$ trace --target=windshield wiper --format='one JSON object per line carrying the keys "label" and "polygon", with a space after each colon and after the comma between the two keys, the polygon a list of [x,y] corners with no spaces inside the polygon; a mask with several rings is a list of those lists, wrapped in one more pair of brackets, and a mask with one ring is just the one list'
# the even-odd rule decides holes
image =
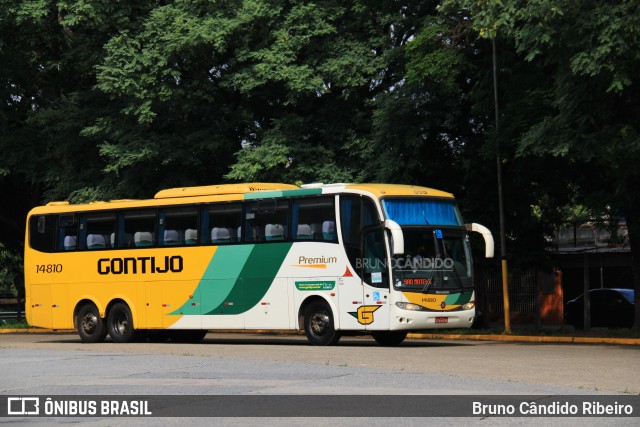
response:
{"label": "windshield wiper", "polygon": [[425,293],[427,292],[430,285],[432,284],[433,280],[433,275],[431,275],[427,280],[427,281],[421,292]]}
{"label": "windshield wiper", "polygon": [[424,212],[424,209],[422,212],[423,218],[426,224],[429,225],[430,225],[429,221],[428,221],[426,216]]}

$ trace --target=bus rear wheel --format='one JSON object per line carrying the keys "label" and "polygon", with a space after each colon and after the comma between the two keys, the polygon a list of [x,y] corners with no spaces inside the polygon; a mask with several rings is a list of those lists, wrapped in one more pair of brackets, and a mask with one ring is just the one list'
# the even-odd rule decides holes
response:
{"label": "bus rear wheel", "polygon": [[86,343],[95,343],[102,342],[106,338],[107,332],[103,319],[102,319],[96,306],[92,304],[85,304],[80,309],[76,318],[76,328],[82,341]]}
{"label": "bus rear wheel", "polygon": [[318,345],[325,346],[337,344],[341,336],[340,332],[336,331],[334,325],[333,313],[329,305],[324,301],[317,300],[311,303],[307,308],[305,312],[304,323],[306,337],[312,345]]}
{"label": "bus rear wheel", "polygon": [[398,346],[403,342],[407,335],[407,331],[375,331],[377,332],[372,332],[372,336],[376,342],[383,346]]}
{"label": "bus rear wheel", "polygon": [[109,311],[107,318],[107,326],[108,332],[114,342],[121,343],[126,343],[135,341],[137,337],[131,312],[129,307],[123,303],[116,303]]}

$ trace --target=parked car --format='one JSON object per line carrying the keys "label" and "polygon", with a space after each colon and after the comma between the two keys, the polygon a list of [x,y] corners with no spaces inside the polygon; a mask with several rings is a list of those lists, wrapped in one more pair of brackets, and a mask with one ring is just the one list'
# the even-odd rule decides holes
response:
{"label": "parked car", "polygon": [[[590,323],[591,327],[624,328],[629,328],[633,325],[635,311],[634,300],[634,291],[630,289],[603,288],[590,290],[589,294],[591,311]],[[567,302],[565,310],[565,322],[577,328],[584,328],[584,294],[576,298]]]}

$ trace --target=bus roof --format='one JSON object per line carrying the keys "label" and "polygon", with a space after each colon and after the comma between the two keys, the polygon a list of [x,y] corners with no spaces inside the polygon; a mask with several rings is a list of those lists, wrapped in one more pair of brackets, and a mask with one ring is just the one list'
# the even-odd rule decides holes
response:
{"label": "bus roof", "polygon": [[290,184],[270,183],[241,183],[239,184],[228,184],[204,186],[186,187],[168,189],[159,191],[154,198],[159,199],[182,197],[191,197],[212,195],[235,194],[243,194],[264,191],[285,190],[298,189],[299,187]]}
{"label": "bus roof", "polygon": [[235,201],[257,199],[328,194],[347,193],[372,194],[375,198],[398,196],[453,198],[453,194],[431,188],[409,185],[376,183],[364,184],[336,183],[332,184],[314,183],[301,186],[279,183],[242,183],[202,186],[173,188],[159,191],[153,199],[125,199],[77,204],[72,204],[66,201],[53,201],[42,207],[34,208],[34,213],[71,212],[81,210],[98,210],[120,208],[151,207],[160,205],[179,205],[187,201],[201,203],[212,201]]}
{"label": "bus roof", "polygon": [[345,186],[346,189],[351,190],[359,190],[371,193],[377,197],[394,196],[425,196],[432,197],[453,198],[454,194],[430,188],[418,186],[397,184],[387,184],[373,183],[371,184],[349,184]]}

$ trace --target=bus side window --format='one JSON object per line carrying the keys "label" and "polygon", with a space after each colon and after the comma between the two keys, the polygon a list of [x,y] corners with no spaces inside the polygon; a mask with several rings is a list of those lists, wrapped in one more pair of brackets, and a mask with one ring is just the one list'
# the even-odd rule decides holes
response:
{"label": "bus side window", "polygon": [[[145,209],[141,210],[124,211],[123,215],[124,219],[124,235],[128,234],[133,236],[133,246],[140,248],[155,246],[157,234],[156,225],[156,211],[153,209]],[[122,243],[117,243],[121,247]]]}
{"label": "bus side window", "polygon": [[266,199],[253,202],[247,204],[245,211],[244,236],[245,242],[268,241],[286,241],[289,237],[289,204],[287,200]]}
{"label": "bus side window", "polygon": [[292,231],[293,241],[305,240],[324,241],[337,243],[335,228],[335,208],[334,197],[311,197],[309,198],[294,199],[292,203]]}
{"label": "bus side window", "polygon": [[160,240],[160,246],[184,245],[186,241],[186,230],[196,230],[198,227],[198,209],[195,207],[179,207],[171,208],[161,209],[159,213],[160,223],[160,231],[158,235]]}
{"label": "bus side window", "polygon": [[202,230],[203,228],[203,243],[210,244],[219,245],[237,243],[240,239],[241,234],[242,212],[242,205],[238,203],[218,203],[204,207]]}
{"label": "bus side window", "polygon": [[80,239],[76,238],[77,244],[79,240],[80,249],[90,250],[110,248],[111,244],[111,235],[116,232],[116,216],[115,212],[97,212],[80,216]]}
{"label": "bus side window", "polygon": [[55,231],[56,217],[53,215],[39,215],[30,217],[29,230],[29,244],[31,248],[43,252],[53,252],[55,249]]}
{"label": "bus side window", "polygon": [[363,252],[362,230],[366,227],[379,226],[380,222],[376,208],[372,200],[368,198],[359,196],[343,195],[340,200],[341,229],[344,246],[350,262],[354,268],[359,269],[363,266],[365,258],[367,260],[367,254]]}
{"label": "bus side window", "polygon": [[77,231],[76,214],[62,214],[58,216],[58,228],[57,251],[72,251],[77,249]]}

